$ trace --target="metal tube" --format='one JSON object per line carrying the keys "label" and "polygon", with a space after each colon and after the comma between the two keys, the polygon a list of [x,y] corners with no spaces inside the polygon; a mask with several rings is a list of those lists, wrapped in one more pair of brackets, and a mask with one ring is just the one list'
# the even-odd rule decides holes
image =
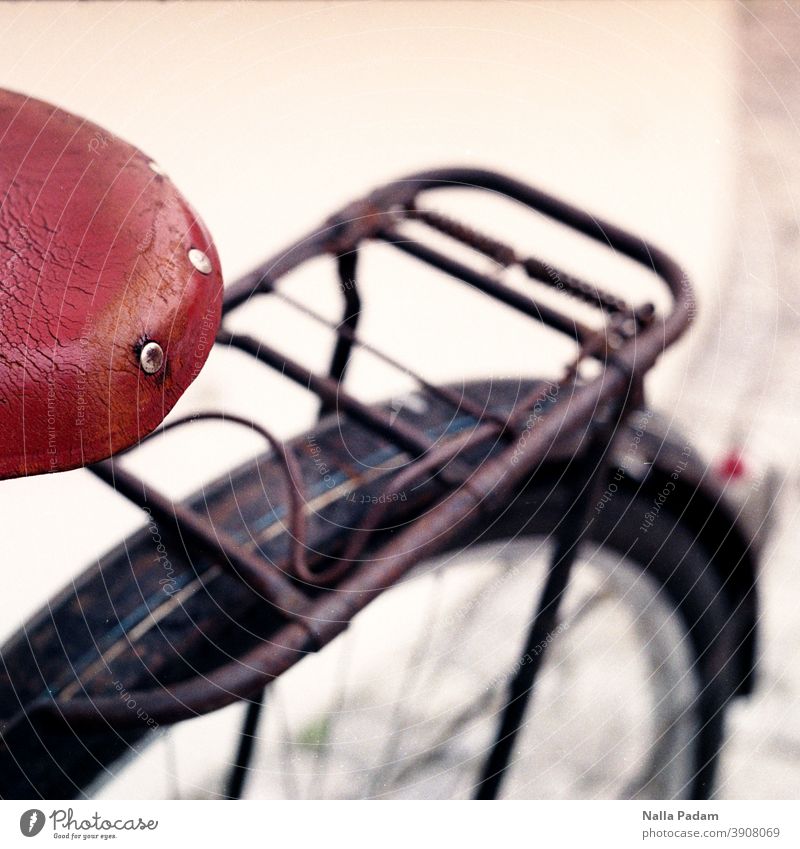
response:
{"label": "metal tube", "polygon": [[226,330],[220,330],[217,337],[218,342],[243,350],[283,374],[294,382],[317,394],[326,404],[339,411],[349,415],[359,422],[381,434],[391,442],[414,456],[418,456],[426,452],[432,444],[423,432],[399,421],[391,422],[389,416],[366,405],[342,389],[337,381],[317,375],[295,361],[290,359],[262,341],[246,335],[232,333]]}
{"label": "metal tube", "polygon": [[126,470],[116,467],[112,461],[105,461],[90,467],[90,471],[136,505],[150,512],[156,519],[173,528],[188,551],[190,542],[198,550],[211,556],[224,569],[243,581],[285,616],[292,618],[299,616],[308,606],[308,598],[292,584],[276,567],[239,545],[218,527],[212,525],[183,504],[174,502],[156,490],[147,486],[141,479]]}

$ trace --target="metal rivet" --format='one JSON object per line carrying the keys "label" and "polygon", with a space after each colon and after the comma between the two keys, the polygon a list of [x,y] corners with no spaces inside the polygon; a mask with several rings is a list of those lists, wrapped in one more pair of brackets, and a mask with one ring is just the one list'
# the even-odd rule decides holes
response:
{"label": "metal rivet", "polygon": [[164,352],[161,346],[156,342],[151,341],[145,344],[141,350],[139,359],[142,370],[148,374],[155,374],[161,369],[164,361]]}
{"label": "metal rivet", "polygon": [[158,175],[163,176],[165,173],[159,164],[152,160],[148,161],[148,166],[154,173]]}
{"label": "metal rivet", "polygon": [[196,270],[204,274],[210,274],[213,268],[211,262],[206,254],[202,251],[196,248],[189,249],[188,256],[190,261]]}

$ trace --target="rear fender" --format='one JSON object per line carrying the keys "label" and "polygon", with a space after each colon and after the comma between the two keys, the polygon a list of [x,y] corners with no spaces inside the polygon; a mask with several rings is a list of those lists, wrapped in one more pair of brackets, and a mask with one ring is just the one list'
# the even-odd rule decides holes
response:
{"label": "rear fender", "polygon": [[731,611],[731,625],[735,630],[736,646],[735,667],[736,694],[752,692],[756,652],[758,595],[756,583],[759,551],[763,545],[768,517],[762,482],[758,482],[746,492],[736,492],[721,479],[678,430],[657,413],[645,410],[636,412],[630,417],[626,432],[617,442],[614,460],[617,466],[611,478],[622,478],[652,505],[642,516],[641,532],[646,533],[653,524],[660,521],[678,522],[691,533],[707,553],[718,577]]}

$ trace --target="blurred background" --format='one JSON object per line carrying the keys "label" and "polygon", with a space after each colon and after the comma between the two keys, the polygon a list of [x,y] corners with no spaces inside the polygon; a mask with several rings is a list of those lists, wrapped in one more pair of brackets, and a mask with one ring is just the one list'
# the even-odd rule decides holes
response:
{"label": "blurred background", "polygon": [[[688,337],[666,356],[648,384],[652,405],[665,408],[714,463],[738,451],[754,479],[773,474],[773,534],[763,560],[762,680],[757,694],[735,709],[718,792],[722,798],[800,797],[800,596],[797,438],[800,199],[800,4],[774,2],[525,3],[457,2],[277,2],[260,4],[24,3],[0,5],[0,85],[58,104],[104,126],[152,155],[201,213],[215,238],[228,281],[319,223],[329,212],[379,183],[411,171],[447,164],[468,164],[504,170],[639,233],[677,257],[697,287],[698,319]],[[140,516],[84,471],[4,483],[0,490],[7,581],[0,603],[0,632],[7,637],[55,590],[140,523]],[[223,354],[215,355],[176,412],[211,404],[259,418],[283,436],[298,432],[313,420],[313,405],[295,394],[254,393],[252,377]],[[518,350],[497,353],[496,328],[482,329],[469,349],[439,349],[435,338],[415,333],[412,315],[394,315],[371,328],[384,347],[412,350],[421,361],[436,360],[439,378],[495,372],[522,373]],[[256,450],[256,442],[191,436],[179,449],[146,449],[137,466],[175,494],[189,491],[201,473],[209,476]],[[213,793],[213,757],[232,741],[237,707],[200,724],[204,749],[186,769],[198,777],[190,796]],[[121,796],[178,793],[168,751],[117,791]],[[265,338],[315,351],[299,326],[267,315],[253,317]],[[366,392],[376,398],[402,389],[365,370]],[[324,311],[336,298],[320,292],[317,306]],[[461,316],[478,326],[480,311]]]}

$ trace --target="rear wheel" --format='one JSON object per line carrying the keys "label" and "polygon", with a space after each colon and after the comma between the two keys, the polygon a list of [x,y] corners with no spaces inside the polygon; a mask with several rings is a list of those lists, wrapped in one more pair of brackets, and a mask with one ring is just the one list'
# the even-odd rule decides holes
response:
{"label": "rear wheel", "polygon": [[[267,709],[257,730],[249,794],[268,796],[470,796],[523,644],[524,632],[543,578],[552,533],[564,516],[572,494],[559,468],[545,468],[504,507],[504,514],[376,600],[338,640],[284,674],[267,692]],[[626,479],[595,518],[546,661],[503,792],[513,797],[705,796],[710,790],[729,695],[724,667],[731,656],[728,605],[701,544],[664,511],[645,534],[639,529],[649,504]],[[150,724],[142,705],[132,704],[138,723],[124,730],[105,725],[89,729],[40,728],[29,721],[24,708],[48,693],[60,698],[129,693],[200,676],[273,637],[283,620],[253,592],[152,523],[78,578],[0,652],[0,797],[63,798],[102,793],[110,795],[221,795],[236,736],[234,724],[241,705],[168,731]],[[303,467],[309,500],[309,544],[318,551],[339,551],[395,467],[396,449],[355,426],[334,420],[294,443],[326,458],[326,479],[312,462]],[[244,545],[255,539],[266,557],[282,563],[289,544],[279,519],[286,503],[285,478],[272,457],[265,454],[205,489],[192,506]],[[463,426],[450,409],[420,412],[432,438]],[[413,508],[411,495],[387,519],[407,521]],[[493,395],[517,397],[518,387],[493,384]],[[418,491],[423,510],[435,481]]]}
{"label": "rear wheel", "polygon": [[[317,655],[308,657],[267,689],[264,715],[254,734],[255,753],[246,794],[259,798],[470,798],[491,743],[511,675],[517,667],[529,617],[546,573],[550,545],[548,534],[567,495],[542,482],[518,498],[495,539],[452,551],[419,566],[406,583],[386,592],[354,620],[348,631]],[[505,798],[681,798],[709,795],[721,737],[727,685],[715,659],[723,649],[727,612],[716,580],[702,552],[680,527],[665,525],[638,539],[635,530],[648,506],[621,492],[597,523],[577,563],[558,626],[546,648],[546,660],[502,789]],[[180,725],[148,752],[135,769],[104,787],[103,796],[131,795],[145,775],[173,772],[164,790],[184,796],[222,794],[226,746],[229,753],[237,718],[232,711],[228,722],[217,724],[214,732],[223,743],[216,760],[208,757],[208,726]]]}

